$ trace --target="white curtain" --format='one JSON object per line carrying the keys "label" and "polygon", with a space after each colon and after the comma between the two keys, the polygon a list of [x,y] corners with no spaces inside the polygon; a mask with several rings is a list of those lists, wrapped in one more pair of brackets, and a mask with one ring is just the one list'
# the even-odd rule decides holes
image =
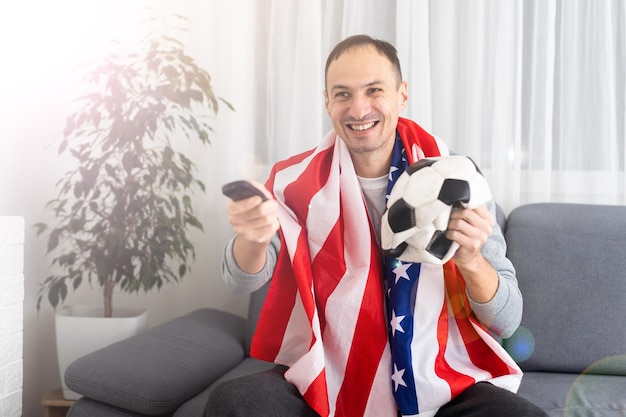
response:
{"label": "white curtain", "polygon": [[626,14],[624,1],[568,0],[489,0],[466,2],[450,0],[400,0],[397,4],[396,42],[404,65],[413,104],[408,110],[410,116],[447,141],[452,148],[475,158],[488,178],[498,201],[508,210],[520,204],[538,201],[556,201],[625,204],[624,164],[625,156],[625,82]]}
{"label": "white curtain", "polygon": [[[263,169],[260,180],[275,161],[314,146],[330,125],[323,106],[323,71],[326,56],[335,43],[349,35],[363,32],[392,42],[398,47],[404,78],[409,82],[410,102],[403,115],[413,119],[446,141],[455,151],[469,155],[480,165],[491,185],[497,201],[508,211],[521,204],[539,201],[553,201],[625,204],[626,184],[624,176],[626,100],[626,8],[624,0],[479,0],[467,1],[443,0],[324,0],[320,2],[261,0],[248,3],[254,24],[244,30],[249,32],[245,53],[255,53],[254,88],[241,93],[255,104],[250,120],[254,121],[252,146]],[[232,145],[231,151],[239,152],[239,146]],[[241,4],[233,6],[242,14]]]}

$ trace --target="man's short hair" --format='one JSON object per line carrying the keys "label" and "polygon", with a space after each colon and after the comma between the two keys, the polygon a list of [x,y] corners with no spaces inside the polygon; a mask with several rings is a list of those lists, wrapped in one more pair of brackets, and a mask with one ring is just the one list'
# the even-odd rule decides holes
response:
{"label": "man's short hair", "polygon": [[396,72],[398,86],[402,81],[402,76],[400,64],[396,48],[387,41],[375,39],[367,35],[353,35],[339,42],[330,53],[327,59],[325,69],[325,86],[329,67],[332,62],[340,57],[343,53],[356,48],[370,45],[375,47],[381,55],[384,55],[391,63]]}

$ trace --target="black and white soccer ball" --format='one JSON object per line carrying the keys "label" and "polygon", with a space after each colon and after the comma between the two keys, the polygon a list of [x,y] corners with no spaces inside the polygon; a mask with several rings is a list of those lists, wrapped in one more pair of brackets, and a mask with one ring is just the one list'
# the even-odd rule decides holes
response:
{"label": "black and white soccer ball", "polygon": [[381,223],[381,237],[382,249],[386,254],[407,262],[423,262],[437,264],[443,264],[452,258],[458,248],[458,244],[446,238],[445,234],[453,207],[475,208],[491,200],[492,196],[487,181],[471,159],[464,155],[447,156],[426,158],[412,164],[398,179],[392,190],[387,203],[387,209],[383,215]]}

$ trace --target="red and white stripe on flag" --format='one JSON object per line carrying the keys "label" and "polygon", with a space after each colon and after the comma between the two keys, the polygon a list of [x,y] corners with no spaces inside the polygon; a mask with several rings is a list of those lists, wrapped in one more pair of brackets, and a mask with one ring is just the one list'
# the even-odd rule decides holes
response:
{"label": "red and white stripe on flag", "polygon": [[284,377],[297,386],[309,404],[322,416],[396,416],[396,408],[390,386],[390,357],[384,311],[381,258],[367,215],[357,178],[346,145],[331,131],[315,151],[300,155],[276,165],[267,186],[279,201],[282,247],[266,303],[257,328],[251,352],[253,356],[290,366]]}

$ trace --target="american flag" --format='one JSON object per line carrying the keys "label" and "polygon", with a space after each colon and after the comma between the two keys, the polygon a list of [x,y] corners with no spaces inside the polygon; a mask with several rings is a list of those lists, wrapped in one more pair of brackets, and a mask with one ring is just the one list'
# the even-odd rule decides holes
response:
{"label": "american flag", "polygon": [[[448,262],[443,266],[405,262],[389,257],[384,264],[387,286],[387,311],[390,327],[389,337],[393,360],[392,376],[394,397],[403,416],[433,416],[441,406],[478,381],[488,381],[512,391],[517,391],[521,377],[521,371],[507,353],[485,330],[472,313],[466,291],[465,281],[453,262]],[[407,155],[407,143],[401,146],[397,143],[392,158],[388,187],[388,196],[397,179],[416,158],[415,152]],[[448,155],[449,151],[444,143],[436,141],[441,155]]]}
{"label": "american flag", "polygon": [[[411,349],[414,366],[429,366],[414,372],[401,372],[391,354],[388,331],[402,327],[398,316],[387,318],[383,259],[368,217],[358,180],[347,147],[331,130],[317,148],[276,164],[266,185],[278,201],[282,248],[251,347],[251,356],[289,366],[285,378],[296,386],[310,406],[322,416],[350,417],[355,416],[396,417],[399,406],[406,415],[431,415],[471,380],[493,380],[493,373],[479,369],[478,379],[465,373],[469,370],[467,350],[455,345],[457,335],[445,334],[451,326],[489,340],[476,344],[489,346],[477,350],[479,356],[488,351],[497,351],[496,358],[504,357],[508,372],[516,375],[519,370],[493,338],[468,316],[462,317],[452,310],[449,295],[440,289],[430,294],[420,288],[420,294],[438,305],[428,310],[429,319],[435,319],[434,328],[414,339],[422,348]],[[409,150],[409,163],[422,157],[440,155],[438,142],[414,123],[401,118],[397,127],[404,149]],[[434,398],[407,413],[394,396],[410,374],[415,398]],[[429,267],[421,269],[420,280],[426,281],[433,276],[444,284],[442,267],[431,273]],[[415,315],[415,329],[432,324]],[[460,355],[460,369],[454,368],[457,364],[449,359]],[[448,326],[453,320],[460,324]],[[425,380],[434,377],[432,384]]]}

